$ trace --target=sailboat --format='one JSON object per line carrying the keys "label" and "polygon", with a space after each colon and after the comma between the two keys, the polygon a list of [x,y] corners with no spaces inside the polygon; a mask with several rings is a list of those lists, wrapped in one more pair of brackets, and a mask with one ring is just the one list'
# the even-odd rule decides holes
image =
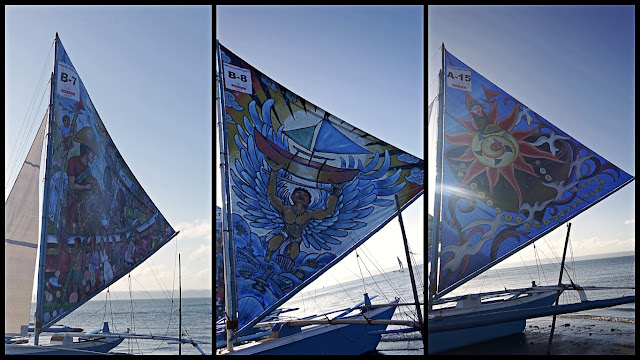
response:
{"label": "sailboat", "polygon": [[[101,330],[89,333],[64,331],[64,342],[58,345],[41,345],[39,339],[44,331],[57,329],[54,325],[82,305],[139,266],[178,234],[164,217],[141,186],[117,149],[95,108],[82,81],[56,33],[55,41],[54,69],[51,79],[50,103],[31,147],[5,204],[5,343],[10,342],[12,336],[27,334],[33,284],[37,280],[37,292],[34,333],[34,345],[5,345],[5,354],[79,354],[106,353],[128,337],[149,338],[153,336],[110,332],[106,322]],[[42,217],[39,216],[40,170],[44,166]],[[41,155],[46,137],[45,162],[41,164]],[[36,258],[39,265],[34,273]]]}
{"label": "sailboat", "polygon": [[220,213],[220,238],[217,248],[216,305],[221,327],[217,334],[222,354],[361,354],[375,349],[388,324],[401,324],[420,331],[421,321],[390,320],[399,304],[399,298],[387,304],[373,304],[365,292],[363,302],[333,312],[297,320],[284,320],[277,318],[284,310],[280,306],[363,243],[423,194],[423,161],[353,126],[311,103],[270,78],[217,42],[218,70],[218,118],[221,149],[221,165],[223,204]]}
{"label": "sailboat", "polygon": [[399,269],[393,272],[402,272],[404,269],[403,264],[399,257],[397,257],[397,260],[399,265]]}
{"label": "sailboat", "polygon": [[[592,301],[588,300],[585,290],[634,289],[627,287],[596,287],[562,284],[562,272],[557,286],[531,286],[525,288],[449,297],[445,295],[552,231],[631,182],[633,177],[573,138],[478,73],[446,50],[443,43],[438,102],[438,129],[435,207],[429,230],[430,262],[428,317],[428,338],[429,354],[442,352],[522,332],[526,323],[526,319],[618,305],[635,302],[635,295]],[[581,302],[558,306],[558,298],[563,291],[578,291]]]}

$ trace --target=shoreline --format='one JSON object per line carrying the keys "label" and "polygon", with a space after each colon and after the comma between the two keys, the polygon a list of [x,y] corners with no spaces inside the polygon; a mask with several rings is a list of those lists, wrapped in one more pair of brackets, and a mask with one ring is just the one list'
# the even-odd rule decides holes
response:
{"label": "shoreline", "polygon": [[[635,355],[635,320],[624,318],[609,318],[603,317],[599,319],[578,317],[574,315],[561,315],[557,317],[551,352],[554,355]],[[441,355],[458,355],[467,354],[490,355],[506,354],[513,355],[546,355],[548,346],[552,320],[552,316],[529,320],[523,333],[447,352]]]}

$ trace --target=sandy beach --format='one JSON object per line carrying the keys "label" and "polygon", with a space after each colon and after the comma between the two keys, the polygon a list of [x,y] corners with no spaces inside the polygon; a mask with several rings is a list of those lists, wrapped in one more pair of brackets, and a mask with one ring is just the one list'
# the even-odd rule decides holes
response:
{"label": "sandy beach", "polygon": [[[551,353],[557,355],[635,355],[635,325],[634,320],[607,318],[594,319],[571,315],[563,315],[557,317]],[[528,320],[524,333],[444,353],[448,355],[476,354],[487,355],[509,354],[514,355],[546,355],[551,327],[552,317],[545,317],[540,319]]]}

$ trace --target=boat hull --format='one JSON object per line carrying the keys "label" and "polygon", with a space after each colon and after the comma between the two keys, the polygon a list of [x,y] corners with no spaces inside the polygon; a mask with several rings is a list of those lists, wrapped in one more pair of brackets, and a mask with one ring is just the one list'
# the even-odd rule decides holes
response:
{"label": "boat hull", "polygon": [[254,129],[254,135],[257,148],[270,160],[278,164],[285,164],[285,169],[290,172],[306,180],[327,184],[332,183],[340,184],[350,181],[359,173],[360,169],[348,169],[338,168],[292,154],[281,148],[266,138],[256,129]]}
{"label": "boat hull", "polygon": [[5,345],[5,355],[103,355],[119,345],[125,338],[105,338],[107,339],[91,340],[76,342],[70,345],[46,345],[42,346],[26,345]]}
{"label": "boat hull", "polygon": [[[372,332],[386,329],[387,325],[369,325],[342,324],[338,325],[325,325],[315,326],[303,330],[299,333],[270,340],[249,347],[239,348],[228,354],[239,355],[360,355],[375,350],[381,338],[381,334],[369,334]],[[372,310],[366,318],[373,319],[391,319],[397,306],[391,306]],[[346,318],[363,319],[360,315]]]}
{"label": "boat hull", "polygon": [[[438,332],[430,332],[428,335],[428,354],[435,354],[471,345],[496,339],[503,337],[520,333],[525,329],[526,323],[526,319],[517,320],[506,322],[500,322],[499,316],[496,316],[496,323],[492,324]],[[556,292],[543,293],[532,301],[508,300],[501,306],[492,305],[492,310],[484,310],[480,307],[477,312],[469,312],[465,314],[450,316],[443,316],[441,322],[453,322],[464,317],[476,315],[486,315],[495,312],[515,311],[550,306],[555,302]],[[450,309],[455,312],[458,309]]]}

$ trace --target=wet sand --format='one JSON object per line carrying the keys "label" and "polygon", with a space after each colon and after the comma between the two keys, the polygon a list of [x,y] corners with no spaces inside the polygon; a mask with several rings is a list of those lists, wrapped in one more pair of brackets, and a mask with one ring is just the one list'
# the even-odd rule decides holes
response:
{"label": "wet sand", "polygon": [[[596,319],[575,317],[571,315],[563,315],[557,317],[551,353],[557,355],[635,355],[635,324],[633,320],[605,318]],[[551,327],[552,316],[528,321],[523,333],[488,342],[467,347],[444,353],[448,355],[476,354],[487,355],[507,354],[518,355],[522,354],[531,355],[546,355]]]}

